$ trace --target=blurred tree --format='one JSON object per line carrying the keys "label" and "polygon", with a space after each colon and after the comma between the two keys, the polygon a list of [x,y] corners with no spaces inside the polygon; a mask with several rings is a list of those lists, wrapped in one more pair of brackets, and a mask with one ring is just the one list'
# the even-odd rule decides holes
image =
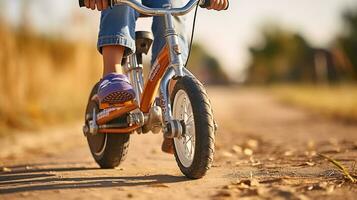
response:
{"label": "blurred tree", "polygon": [[248,82],[253,83],[303,82],[308,83],[315,83],[324,84],[334,82],[343,78],[342,74],[336,66],[334,60],[334,56],[328,49],[314,48],[309,45],[305,39],[300,34],[284,30],[276,26],[272,25],[263,27],[262,36],[262,40],[250,48],[251,61],[248,70]]}
{"label": "blurred tree", "polygon": [[357,7],[352,10],[346,10],[343,15],[343,20],[345,24],[344,33],[337,38],[337,48],[334,49],[334,51],[341,69],[344,73],[344,75],[351,79],[357,80]]}
{"label": "blurred tree", "polygon": [[286,81],[294,82],[301,81],[305,81],[310,82],[314,80],[315,75],[313,59],[313,50],[301,35],[280,29],[276,26],[266,26],[262,32],[262,41],[256,45],[250,48],[251,60],[249,68],[249,74],[248,81],[258,83],[270,83]]}
{"label": "blurred tree", "polygon": [[196,43],[192,45],[192,47],[190,59],[188,63],[188,67],[203,83],[210,84],[227,84],[230,82],[228,77],[227,75],[222,68],[222,67],[216,58],[215,58],[204,50],[203,47]]}

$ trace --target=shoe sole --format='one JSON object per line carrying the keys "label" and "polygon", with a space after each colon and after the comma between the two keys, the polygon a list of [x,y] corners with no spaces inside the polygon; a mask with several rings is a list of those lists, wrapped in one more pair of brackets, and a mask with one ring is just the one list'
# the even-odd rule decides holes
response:
{"label": "shoe sole", "polygon": [[119,104],[124,103],[128,101],[130,101],[134,99],[134,95],[131,93],[124,91],[117,91],[119,92],[114,92],[105,97],[101,102],[103,103],[114,104]]}

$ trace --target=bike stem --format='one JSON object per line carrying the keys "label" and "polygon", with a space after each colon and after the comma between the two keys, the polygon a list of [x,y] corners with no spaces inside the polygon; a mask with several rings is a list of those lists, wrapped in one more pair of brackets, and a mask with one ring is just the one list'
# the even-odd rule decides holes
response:
{"label": "bike stem", "polygon": [[[173,16],[169,13],[164,15],[164,19],[165,17],[165,37],[169,48],[170,62],[170,67],[173,67],[175,70],[175,78],[178,78],[183,76],[183,72],[182,68],[184,67],[183,65],[180,45],[179,47],[178,35],[175,30],[175,28],[173,22]],[[164,5],[164,8],[169,9],[171,9],[171,4],[168,4]]]}
{"label": "bike stem", "polygon": [[[165,23],[165,36],[166,42],[168,46],[170,58],[170,66],[164,74],[160,84],[160,97],[161,97],[164,116],[164,120],[167,122],[172,122],[173,118],[171,110],[171,106],[169,90],[169,83],[171,79],[178,79],[184,76],[183,70],[184,66],[182,59],[180,45],[179,47],[178,35],[175,30],[173,22],[173,16],[169,13],[164,15]],[[171,9],[171,4],[164,5],[164,9]]]}
{"label": "bike stem", "polygon": [[[178,79],[185,76],[184,69],[184,65],[182,59],[181,50],[179,44],[178,35],[175,30],[173,22],[173,18],[172,14],[168,13],[164,15],[165,23],[165,35],[166,43],[168,47],[169,51],[170,62],[169,67],[166,71],[161,80],[160,85],[160,93],[161,107],[163,111],[164,129],[163,129],[165,137],[173,138],[183,135],[183,126],[180,121],[174,119],[172,114],[170,97],[169,88],[169,84],[171,79]],[[171,9],[171,4],[166,4],[168,5],[164,5],[164,8]]]}

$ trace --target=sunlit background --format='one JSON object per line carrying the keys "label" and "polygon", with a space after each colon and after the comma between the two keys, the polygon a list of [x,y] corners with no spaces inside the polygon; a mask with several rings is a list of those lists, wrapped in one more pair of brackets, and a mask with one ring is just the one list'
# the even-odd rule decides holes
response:
{"label": "sunlit background", "polygon": [[[357,103],[351,99],[357,99],[354,84],[357,74],[357,0],[265,0],[231,0],[229,11],[219,12],[199,9],[190,64],[190,68],[207,84],[222,84],[267,85],[283,83],[295,84],[294,86],[277,89],[278,93],[291,101],[296,101],[308,106],[317,107],[327,102],[321,109],[337,109],[337,114],[353,120],[357,115]],[[0,132],[16,129],[33,129],[41,125],[76,119],[82,115],[88,93],[92,85],[101,77],[101,58],[95,49],[99,20],[99,12],[78,7],[78,0],[0,0],[0,48],[0,88],[2,92],[0,96]],[[335,108],[336,103],[331,98],[331,90],[338,91],[342,100],[344,93],[348,112]],[[316,90],[310,86],[320,85],[325,88],[321,101],[316,102],[309,98]],[[150,30],[150,18],[138,22],[138,29]],[[186,25],[192,27],[192,12]],[[344,85],[336,89],[335,84]],[[296,84],[305,84],[298,88]]]}

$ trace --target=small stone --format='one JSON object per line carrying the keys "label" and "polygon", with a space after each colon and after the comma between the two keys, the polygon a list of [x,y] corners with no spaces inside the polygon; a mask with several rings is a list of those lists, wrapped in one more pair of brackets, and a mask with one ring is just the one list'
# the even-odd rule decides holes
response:
{"label": "small stone", "polygon": [[251,184],[249,185],[253,186],[257,186],[256,187],[260,185],[259,181],[255,179],[251,179],[250,182],[251,180]]}
{"label": "small stone", "polygon": [[285,151],[284,154],[284,156],[292,156],[293,155],[293,151]]}
{"label": "small stone", "polygon": [[324,189],[327,188],[328,184],[325,180],[324,182],[319,183],[319,187],[324,188]]}
{"label": "small stone", "polygon": [[225,190],[221,191],[218,192],[218,193],[213,196],[217,197],[231,197],[232,195],[229,191]]}
{"label": "small stone", "polygon": [[245,148],[244,150],[244,154],[249,156],[253,155],[253,150],[248,148]]}
{"label": "small stone", "polygon": [[306,150],[305,155],[308,156],[312,157],[317,155],[316,151],[307,151]]}
{"label": "small stone", "polygon": [[253,139],[249,139],[247,142],[247,146],[253,149],[256,149],[258,146],[258,141]]}
{"label": "small stone", "polygon": [[2,167],[1,170],[3,172],[11,172],[12,170],[11,169],[6,167]]}
{"label": "small stone", "polygon": [[256,161],[252,163],[252,166],[254,167],[258,166],[261,166],[263,164],[259,161]]}
{"label": "small stone", "polygon": [[227,189],[228,190],[233,188],[233,186],[231,185],[227,185],[223,186],[223,189]]}
{"label": "small stone", "polygon": [[223,158],[224,157],[229,158],[233,157],[233,154],[229,152],[225,151],[222,153]]}
{"label": "small stone", "polygon": [[327,187],[326,190],[327,194],[331,194],[334,190],[335,189],[333,185],[331,185]]}
{"label": "small stone", "polygon": [[232,150],[233,152],[238,154],[242,153],[243,150],[241,149],[243,148],[237,145],[234,145],[232,148]]}
{"label": "small stone", "polygon": [[252,166],[257,166],[261,165],[261,162],[257,160],[256,160],[252,157],[254,156],[250,157],[250,161]]}
{"label": "small stone", "polygon": [[308,141],[307,146],[309,149],[314,149],[315,147],[315,142],[313,140],[309,140],[311,141]]}

